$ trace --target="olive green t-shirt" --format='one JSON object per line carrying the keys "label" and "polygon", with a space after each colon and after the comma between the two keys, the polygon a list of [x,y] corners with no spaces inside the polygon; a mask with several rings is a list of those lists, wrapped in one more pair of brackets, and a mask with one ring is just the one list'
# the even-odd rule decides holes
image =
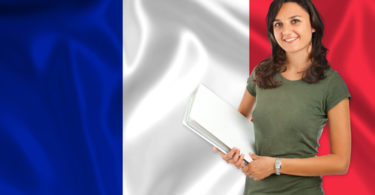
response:
{"label": "olive green t-shirt", "polygon": [[[280,87],[269,89],[265,89],[259,88],[253,80],[254,70],[247,80],[247,89],[251,95],[256,96],[256,101],[252,113],[255,136],[255,150],[257,155],[285,158],[302,158],[313,157],[318,153],[319,141],[322,131],[328,120],[327,112],[338,103],[345,98],[352,98],[344,81],[335,70],[331,69],[325,71],[326,78],[316,83],[312,84],[306,83],[302,79],[293,81],[285,78],[279,73],[274,75],[274,79],[283,83]],[[278,176],[274,174],[258,182],[246,176],[245,194],[257,195],[258,194],[301,194],[305,195],[314,194],[324,194],[321,177],[307,177],[287,175],[283,175]]]}

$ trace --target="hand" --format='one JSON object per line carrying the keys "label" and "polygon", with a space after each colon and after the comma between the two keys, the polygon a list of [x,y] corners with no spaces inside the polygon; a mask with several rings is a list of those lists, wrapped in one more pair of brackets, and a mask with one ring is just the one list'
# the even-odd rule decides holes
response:
{"label": "hand", "polygon": [[242,172],[249,177],[254,179],[254,181],[258,181],[263,179],[276,172],[274,166],[276,158],[265,156],[260,156],[250,153],[249,152],[250,157],[254,160],[246,166],[242,168]]}
{"label": "hand", "polygon": [[244,167],[244,154],[240,155],[240,150],[236,148],[232,148],[231,151],[226,154],[225,154],[217,149],[216,147],[213,147],[213,151],[216,152],[220,152],[220,154],[223,160],[224,160],[228,163],[233,164],[235,166],[240,169],[240,168]]}

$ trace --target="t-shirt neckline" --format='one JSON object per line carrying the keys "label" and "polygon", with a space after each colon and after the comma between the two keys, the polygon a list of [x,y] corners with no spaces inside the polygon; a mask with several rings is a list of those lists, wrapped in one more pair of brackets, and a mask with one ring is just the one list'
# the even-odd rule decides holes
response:
{"label": "t-shirt neckline", "polygon": [[296,80],[290,80],[285,78],[281,73],[282,72],[278,72],[278,74],[281,78],[283,80],[290,83],[295,83],[303,80],[301,79],[303,78]]}

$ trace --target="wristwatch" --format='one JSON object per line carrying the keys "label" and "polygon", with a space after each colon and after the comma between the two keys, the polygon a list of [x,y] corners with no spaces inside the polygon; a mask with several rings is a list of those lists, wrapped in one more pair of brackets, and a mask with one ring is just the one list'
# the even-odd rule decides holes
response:
{"label": "wristwatch", "polygon": [[281,163],[281,159],[280,158],[276,158],[275,163],[275,165],[276,175],[280,175]]}

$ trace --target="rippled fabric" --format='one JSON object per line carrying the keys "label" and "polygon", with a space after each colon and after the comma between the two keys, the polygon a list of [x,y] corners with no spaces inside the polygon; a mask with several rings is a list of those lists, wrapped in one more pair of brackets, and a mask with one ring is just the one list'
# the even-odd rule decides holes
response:
{"label": "rippled fabric", "polygon": [[[325,34],[323,40],[324,45],[329,49],[328,55],[328,59],[333,69],[337,70],[340,75],[345,81],[352,96],[350,103],[350,109],[352,140],[352,147],[351,162],[349,170],[346,175],[329,176],[323,176],[323,185],[326,195],[345,194],[362,194],[366,195],[375,194],[375,189],[373,185],[373,180],[375,177],[375,156],[373,155],[375,147],[375,102],[374,104],[375,90],[374,86],[375,80],[375,66],[372,58],[375,50],[375,40],[374,36],[375,32],[375,1],[371,0],[348,1],[350,0],[338,1],[312,0],[322,16],[325,24]],[[271,0],[264,1],[250,1],[250,69],[253,69],[261,60],[272,54],[266,33],[266,26],[265,19]],[[330,150],[329,141],[328,126],[327,124],[320,141],[320,155],[328,154]]]}
{"label": "rippled fabric", "polygon": [[23,194],[121,194],[122,188],[121,176],[122,172],[122,57],[122,2],[117,0],[102,0],[90,1],[86,0],[24,1],[2,0],[0,4],[0,40],[1,45],[0,64],[0,195]]}
{"label": "rippled fabric", "polygon": [[218,95],[237,108],[245,90],[249,69],[249,3],[245,1],[215,0],[206,0],[202,1],[194,0],[124,0],[124,67],[123,71],[124,93],[123,123],[124,127],[123,140],[123,194],[136,195],[182,195],[211,194],[215,195],[226,194],[242,194],[246,177],[233,166],[229,166],[220,158],[219,154],[211,152],[213,147],[182,125],[183,116],[190,95],[199,83],[203,83]]}

